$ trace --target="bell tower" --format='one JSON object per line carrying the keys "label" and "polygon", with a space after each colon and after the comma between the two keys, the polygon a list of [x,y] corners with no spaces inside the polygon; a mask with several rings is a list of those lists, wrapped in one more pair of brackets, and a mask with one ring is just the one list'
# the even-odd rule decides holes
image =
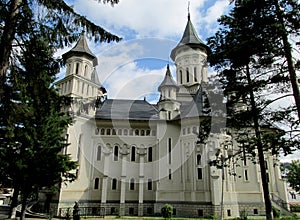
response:
{"label": "bell tower", "polygon": [[177,100],[177,93],[179,89],[179,88],[172,76],[170,70],[169,65],[167,65],[167,69],[166,74],[164,79],[158,88],[159,92],[161,93],[159,103],[158,101],[159,115],[161,119],[169,120],[173,119],[180,114],[180,108],[181,104]]}
{"label": "bell tower", "polygon": [[79,113],[88,114],[93,114],[95,109],[95,102],[103,98],[106,91],[104,87],[100,83],[97,72],[96,73],[97,60],[96,56],[91,52],[88,45],[83,32],[79,40],[73,48],[69,51],[62,55],[63,59],[66,64],[66,73],[64,78],[55,83],[61,95],[69,96],[73,98],[72,111]]}
{"label": "bell tower", "polygon": [[208,81],[207,71],[208,67],[207,62],[207,54],[209,49],[198,36],[196,31],[191,21],[190,14],[188,12],[188,19],[182,38],[176,47],[172,50],[170,55],[171,59],[175,62],[176,70],[176,77],[177,83],[180,88],[178,95],[178,101],[191,101],[193,96],[195,95],[199,88],[202,83],[207,83]]}

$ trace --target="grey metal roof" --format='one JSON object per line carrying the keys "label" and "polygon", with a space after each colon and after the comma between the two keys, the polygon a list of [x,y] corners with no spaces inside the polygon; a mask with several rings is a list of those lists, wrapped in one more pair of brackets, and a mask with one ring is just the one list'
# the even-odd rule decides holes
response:
{"label": "grey metal roof", "polygon": [[124,120],[128,119],[133,120],[155,120],[159,119],[159,113],[157,108],[153,105],[144,100],[135,100],[115,99],[109,99],[105,100],[101,107],[97,109],[95,118],[98,119],[102,119],[113,120],[115,119]]}
{"label": "grey metal roof", "polygon": [[94,69],[91,75],[91,81],[100,86],[101,86],[100,80],[99,79],[98,74],[95,68]]}
{"label": "grey metal roof", "polygon": [[199,37],[190,19],[190,13],[188,16],[188,20],[186,25],[184,33],[181,40],[180,41],[176,47],[171,51],[171,55],[170,55],[173,61],[175,60],[176,52],[179,47],[186,46],[194,46],[198,47],[200,46],[205,48],[206,49],[208,48],[204,43]]}
{"label": "grey metal roof", "polygon": [[201,86],[195,95],[193,99],[189,104],[183,105],[182,104],[181,113],[181,118],[192,117],[206,116],[208,115],[204,113],[204,109],[203,104],[204,106],[203,93],[203,87]]}
{"label": "grey metal roof", "polygon": [[164,79],[158,88],[158,91],[161,91],[161,88],[164,87],[176,87],[178,91],[179,89],[179,88],[177,84],[173,78],[170,71],[169,65],[168,63],[167,68],[166,74]]}
{"label": "grey metal roof", "polygon": [[92,53],[88,46],[84,33],[82,33],[79,40],[73,48],[69,51],[62,55],[63,58],[66,59],[71,56],[75,54],[84,54],[90,57],[93,61],[94,66],[98,65],[96,56]]}

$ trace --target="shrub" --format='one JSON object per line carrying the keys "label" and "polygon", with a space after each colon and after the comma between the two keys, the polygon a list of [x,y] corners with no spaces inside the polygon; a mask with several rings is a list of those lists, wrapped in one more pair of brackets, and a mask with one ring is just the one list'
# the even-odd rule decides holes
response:
{"label": "shrub", "polygon": [[275,218],[279,218],[280,216],[280,210],[274,207],[272,207],[273,213],[273,217]]}
{"label": "shrub", "polygon": [[170,219],[171,218],[173,213],[173,209],[172,205],[168,204],[166,204],[161,208],[161,212],[162,216],[166,219]]}

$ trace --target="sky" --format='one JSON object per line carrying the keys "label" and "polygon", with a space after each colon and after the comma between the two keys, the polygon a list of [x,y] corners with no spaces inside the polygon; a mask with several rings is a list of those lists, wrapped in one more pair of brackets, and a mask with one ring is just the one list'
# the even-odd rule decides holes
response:
{"label": "sky", "polygon": [[[142,99],[145,97],[148,102],[153,103],[157,103],[159,96],[157,89],[165,76],[167,63],[169,64],[172,75],[175,79],[175,68],[173,60],[170,57],[171,50],[178,44],[183,34],[187,21],[188,12],[190,12],[191,20],[201,40],[205,43],[207,38],[213,36],[218,28],[218,24],[217,20],[222,14],[227,14],[232,6],[228,0],[120,0],[120,2],[112,7],[110,4],[104,4],[100,3],[96,0],[67,0],[66,2],[73,7],[76,12],[86,17],[93,22],[108,31],[122,38],[119,43],[98,43],[96,44],[92,41],[88,41],[89,47],[98,59],[97,73],[102,84],[108,92],[108,98],[135,99]],[[300,159],[300,153],[281,158],[284,161],[289,161],[296,158]],[[66,48],[57,52],[57,56],[59,56],[72,48]],[[62,69],[61,74],[57,77],[63,77],[65,69]],[[210,69],[208,74],[214,74],[214,70]]]}
{"label": "sky", "polygon": [[[100,3],[96,0],[70,0],[66,3],[73,6],[74,10],[80,14],[85,16],[96,24],[102,27],[106,30],[122,38],[119,43],[99,43],[89,42],[89,46],[92,52],[97,56],[99,65],[97,67],[97,71],[101,82],[108,91],[108,98],[142,99],[145,97],[150,102],[156,102],[159,96],[157,88],[163,79],[166,71],[166,65],[170,64],[171,71],[174,77],[175,69],[174,63],[170,58],[170,53],[180,40],[183,34],[187,21],[188,10],[190,13],[192,22],[200,38],[205,42],[207,38],[213,35],[217,29],[217,19],[223,14],[227,13],[230,7],[229,0],[136,0],[120,0],[120,2],[112,7],[110,4],[104,4]],[[66,48],[58,53],[62,54],[71,48]]]}

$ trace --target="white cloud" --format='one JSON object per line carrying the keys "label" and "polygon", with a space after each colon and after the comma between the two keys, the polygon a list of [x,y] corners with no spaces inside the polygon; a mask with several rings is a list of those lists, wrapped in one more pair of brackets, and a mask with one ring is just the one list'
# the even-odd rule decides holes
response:
{"label": "white cloud", "polygon": [[[157,38],[146,38],[144,39],[139,39],[130,41],[122,42],[113,46],[98,54],[97,55],[99,64],[97,70],[101,83],[105,86],[108,91],[108,97],[111,98],[134,99],[139,99],[146,97],[156,101],[159,97],[157,89],[158,86],[162,81],[166,71],[166,66],[169,62],[168,59],[170,51],[176,44],[175,42]],[[147,64],[155,62],[160,64],[155,67],[151,66],[147,66]],[[163,50],[160,52],[156,51]]]}
{"label": "white cloud", "polygon": [[[74,3],[75,10],[91,19],[97,24],[104,27],[114,33],[127,35],[129,31],[136,37],[172,37],[176,36],[178,38],[183,32],[187,19],[187,15],[188,1],[184,0],[153,0],[149,1],[127,0],[122,0],[112,8],[108,3],[107,5],[101,4],[94,0],[76,0]],[[193,19],[198,25],[202,18],[199,11],[204,8],[206,0],[199,1],[197,0],[192,0],[190,4],[190,11]]]}

